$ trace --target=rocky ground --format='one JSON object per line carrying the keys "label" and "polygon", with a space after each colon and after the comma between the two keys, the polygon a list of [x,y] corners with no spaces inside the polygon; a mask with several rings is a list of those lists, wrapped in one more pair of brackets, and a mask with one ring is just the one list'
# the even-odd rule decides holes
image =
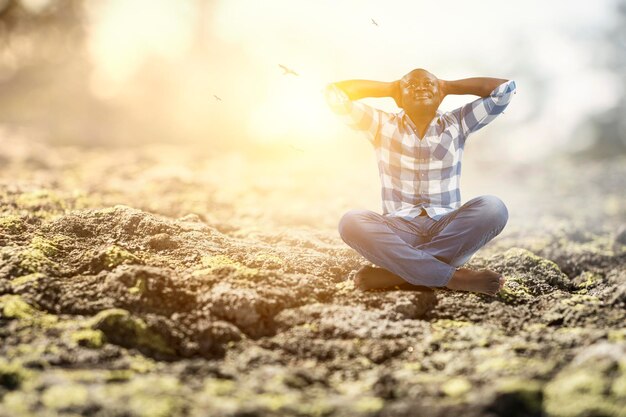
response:
{"label": "rocky ground", "polygon": [[350,278],[366,261],[341,241],[334,228],[342,210],[350,208],[360,193],[361,179],[308,176],[303,155],[295,154],[296,162],[265,161],[262,165],[236,158],[197,155],[185,150],[157,147],[122,150],[56,148],[6,139],[0,157],[0,416],[417,416],[626,416],[626,196],[626,161],[587,163],[550,162],[527,176],[528,166],[483,176],[511,207],[508,229],[471,259],[470,266],[492,268],[508,277],[506,287],[496,298],[447,290],[363,292],[355,289]]}

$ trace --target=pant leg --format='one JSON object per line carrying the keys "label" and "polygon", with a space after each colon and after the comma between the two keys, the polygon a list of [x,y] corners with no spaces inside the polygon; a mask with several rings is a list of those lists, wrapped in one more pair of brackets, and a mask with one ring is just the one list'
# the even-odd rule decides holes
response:
{"label": "pant leg", "polygon": [[506,207],[500,199],[494,196],[480,196],[469,201],[461,207],[438,221],[433,227],[433,236],[430,241],[416,247],[426,252],[438,259],[450,265],[457,267],[462,265],[470,259],[472,255],[502,231],[508,219],[508,212]]}
{"label": "pant leg", "polygon": [[[392,229],[383,216],[368,210],[351,210],[342,217],[339,224],[339,232],[344,242],[350,246],[371,262],[396,274],[411,284],[426,286],[445,286],[456,269],[422,250],[416,249],[407,241],[410,237],[404,236],[406,240],[400,237],[398,233]],[[399,230],[403,232],[410,234],[409,230]]]}

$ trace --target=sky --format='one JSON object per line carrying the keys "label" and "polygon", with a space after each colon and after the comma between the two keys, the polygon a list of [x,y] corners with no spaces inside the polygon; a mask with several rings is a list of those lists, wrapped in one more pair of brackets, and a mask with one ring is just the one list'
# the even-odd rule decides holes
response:
{"label": "sky", "polygon": [[[289,0],[226,0],[205,2],[189,0],[112,0],[89,2],[89,50],[94,62],[92,82],[94,92],[107,100],[123,98],[141,78],[142,63],[154,58],[174,66],[186,82],[172,99],[182,120],[203,120],[214,125],[218,136],[227,131],[243,132],[255,140],[268,143],[283,141],[306,151],[320,143],[332,143],[337,137],[356,134],[345,130],[327,109],[321,91],[327,83],[347,79],[397,80],[414,68],[423,67],[443,79],[489,76],[516,80],[518,92],[506,113],[485,135],[496,150],[522,160],[537,158],[569,144],[587,115],[612,107],[623,94],[615,77],[601,64],[607,53],[598,42],[603,30],[613,24],[615,0],[579,1],[549,1],[531,0],[502,3],[494,0],[471,2],[460,0],[425,1]],[[440,107],[448,111],[476,98],[472,96],[448,96]],[[390,111],[398,111],[391,99],[365,99],[366,103]],[[299,76],[282,74],[279,63],[293,69]],[[198,38],[204,52],[198,57]]]}

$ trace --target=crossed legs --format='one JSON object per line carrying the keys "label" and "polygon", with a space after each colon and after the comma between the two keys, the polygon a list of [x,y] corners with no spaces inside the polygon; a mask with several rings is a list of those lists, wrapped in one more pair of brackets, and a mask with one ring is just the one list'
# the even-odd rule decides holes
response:
{"label": "crossed legs", "polygon": [[508,212],[504,204],[499,198],[492,196],[482,196],[470,200],[458,209],[435,222],[427,217],[419,217],[414,220],[416,228],[410,228],[395,221],[368,210],[351,210],[344,215],[339,224],[339,232],[343,240],[368,260],[384,269],[377,274],[372,268],[364,270],[359,283],[362,288],[380,288],[403,284],[448,288],[494,294],[501,288],[503,281],[499,274],[488,270],[474,271],[460,267],[479,249],[502,231],[508,219]]}

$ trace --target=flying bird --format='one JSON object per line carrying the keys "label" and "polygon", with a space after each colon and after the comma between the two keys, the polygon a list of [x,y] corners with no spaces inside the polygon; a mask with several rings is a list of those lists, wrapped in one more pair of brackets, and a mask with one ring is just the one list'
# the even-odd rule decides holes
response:
{"label": "flying bird", "polygon": [[213,95],[216,100],[218,101],[222,101],[222,99],[216,95]]}
{"label": "flying bird", "polygon": [[290,143],[290,147],[291,147],[296,150],[301,152],[305,152],[304,150],[295,146],[291,144]]}
{"label": "flying bird", "polygon": [[377,26],[379,26],[377,22],[372,18],[371,19],[372,24],[373,24]]}
{"label": "flying bird", "polygon": [[281,64],[279,64],[279,67],[284,70],[283,75],[285,75],[292,74],[296,76],[298,76],[298,74],[293,70]]}

